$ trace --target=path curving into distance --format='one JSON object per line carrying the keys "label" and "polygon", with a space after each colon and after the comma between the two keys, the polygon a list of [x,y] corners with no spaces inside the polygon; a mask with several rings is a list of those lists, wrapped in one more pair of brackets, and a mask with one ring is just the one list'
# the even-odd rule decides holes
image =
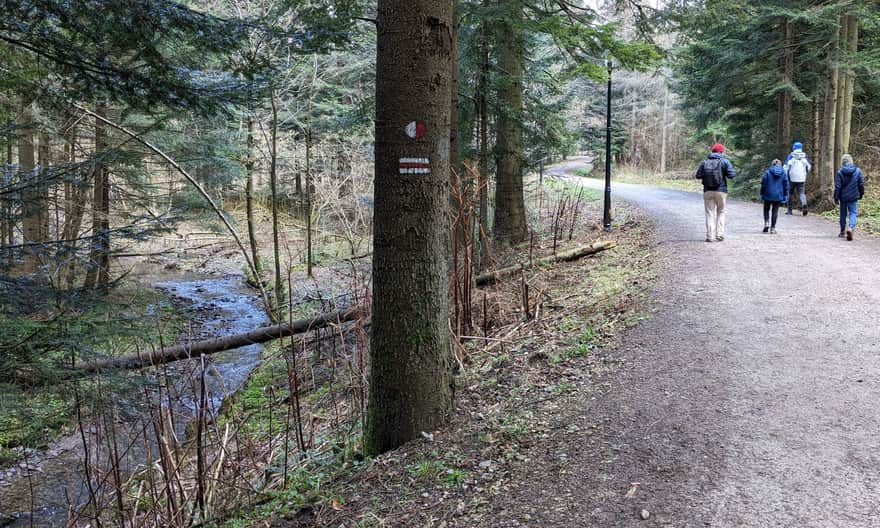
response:
{"label": "path curving into distance", "polygon": [[[880,240],[857,231],[854,243],[837,239],[837,224],[814,216],[780,216],[777,235],[764,234],[760,204],[729,201],[727,241],[706,244],[701,194],[614,183],[614,200],[626,200],[642,208],[657,221],[658,253],[669,262],[654,292],[653,317],[627,332],[611,355],[622,358],[624,366],[572,409],[562,423],[576,423],[581,433],[545,447],[547,453],[565,451],[571,461],[560,475],[530,475],[526,466],[515,479],[528,484],[511,488],[504,511],[497,511],[497,526],[823,527],[880,527],[880,249]],[[585,160],[574,160],[550,170],[550,175],[602,190],[603,181],[567,175]],[[625,496],[638,482],[632,498]]]}

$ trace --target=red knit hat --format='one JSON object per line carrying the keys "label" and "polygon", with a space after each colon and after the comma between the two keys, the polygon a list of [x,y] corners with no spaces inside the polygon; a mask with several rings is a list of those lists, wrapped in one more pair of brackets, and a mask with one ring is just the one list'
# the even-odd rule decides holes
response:
{"label": "red knit hat", "polygon": [[725,152],[725,148],[723,144],[717,143],[712,146],[711,151],[713,153],[723,153]]}

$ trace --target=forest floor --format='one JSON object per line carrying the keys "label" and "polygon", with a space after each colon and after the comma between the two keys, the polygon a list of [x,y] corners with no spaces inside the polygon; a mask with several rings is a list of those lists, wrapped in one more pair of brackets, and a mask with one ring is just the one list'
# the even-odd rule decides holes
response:
{"label": "forest floor", "polygon": [[[562,316],[531,327],[512,323],[505,354],[479,357],[460,378],[457,410],[448,426],[324,485],[317,504],[268,518],[276,526],[494,526],[878,526],[880,518],[875,498],[880,475],[876,432],[880,426],[880,361],[875,349],[880,337],[874,314],[880,271],[870,265],[880,250],[880,240],[858,231],[855,243],[836,238],[837,226],[818,216],[781,217],[778,235],[763,234],[760,209],[755,203],[729,202],[727,240],[709,244],[704,241],[703,203],[698,194],[617,183],[614,196],[634,203],[656,221],[653,238],[636,210],[616,203],[615,214],[639,220],[615,228],[621,250],[552,272],[560,289],[570,292]],[[621,270],[616,293],[597,305],[595,264],[608,261]],[[587,319],[615,313],[613,299],[619,299],[616,322],[604,336]],[[599,189],[602,182],[569,176],[577,161],[557,169],[557,177]],[[644,285],[652,286],[647,305],[639,292]],[[622,332],[626,321],[641,323]]]}
{"label": "forest floor", "polygon": [[[489,341],[476,340],[466,343],[465,369],[457,375],[456,410],[448,426],[366,465],[348,465],[310,494],[307,507],[300,500],[276,501],[247,519],[231,522],[231,526],[260,525],[266,521],[279,526],[430,526],[442,524],[468,526],[479,524],[480,514],[491,516],[492,505],[509,493],[513,473],[524,464],[539,464],[551,473],[566,464],[564,451],[560,460],[544,453],[542,447],[581,430],[559,419],[582,398],[584,389],[599,390],[608,374],[621,366],[617,358],[605,353],[626,328],[650,316],[645,302],[661,264],[656,258],[650,218],[634,208],[621,203],[615,210],[615,229],[611,236],[601,230],[602,206],[600,193],[550,179],[542,192],[531,182],[527,193],[534,226],[541,226],[534,244],[535,258],[550,250],[549,230],[559,198],[567,196],[580,205],[572,241],[560,241],[566,248],[611,238],[619,246],[588,259],[537,269],[525,275],[534,299],[534,319],[524,322],[521,306],[512,300],[521,298],[519,276],[485,290],[490,308]],[[528,246],[496,255],[498,265],[526,258]],[[482,302],[484,291],[475,293],[477,306]],[[477,326],[482,326],[483,315],[476,312]]]}

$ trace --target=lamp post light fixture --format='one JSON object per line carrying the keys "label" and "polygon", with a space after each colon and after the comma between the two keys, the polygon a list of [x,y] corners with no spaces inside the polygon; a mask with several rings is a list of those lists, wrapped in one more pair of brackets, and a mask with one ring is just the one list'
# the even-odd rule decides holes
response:
{"label": "lamp post light fixture", "polygon": [[605,231],[610,231],[612,226],[611,209],[611,151],[612,129],[611,95],[612,83],[611,78],[613,66],[611,58],[606,58],[606,65],[608,70],[607,93],[606,126],[605,167],[604,215],[603,223]]}

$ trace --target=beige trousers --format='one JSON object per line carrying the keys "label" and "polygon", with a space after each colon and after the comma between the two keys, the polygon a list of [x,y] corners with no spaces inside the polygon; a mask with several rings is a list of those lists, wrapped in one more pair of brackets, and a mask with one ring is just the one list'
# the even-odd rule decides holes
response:
{"label": "beige trousers", "polygon": [[725,209],[727,193],[718,191],[704,191],[704,200],[707,232],[706,236],[708,240],[714,240],[719,237],[724,237],[725,227]]}

